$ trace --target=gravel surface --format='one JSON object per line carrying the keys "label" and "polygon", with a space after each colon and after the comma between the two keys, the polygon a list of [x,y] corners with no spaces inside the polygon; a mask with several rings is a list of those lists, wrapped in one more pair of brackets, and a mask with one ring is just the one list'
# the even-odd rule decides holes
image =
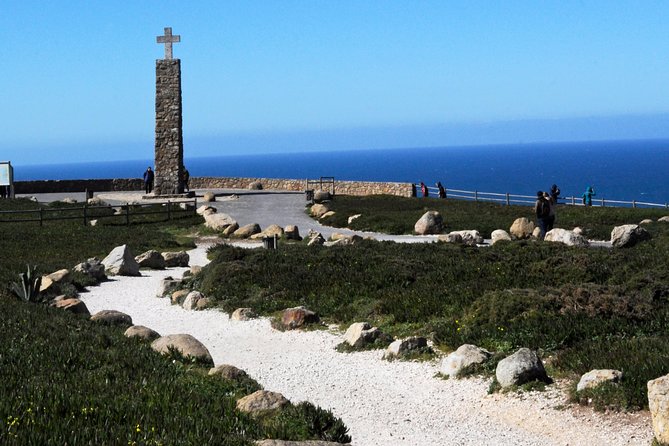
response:
{"label": "gravel surface", "polygon": [[[204,343],[210,351],[216,364],[232,364],[245,370],[268,390],[280,392],[294,402],[305,400],[331,410],[347,424],[355,446],[534,445],[649,445],[652,437],[649,413],[603,415],[574,405],[562,410],[564,398],[555,385],[550,391],[487,395],[488,381],[480,379],[445,380],[434,377],[439,368],[437,362],[388,362],[381,359],[382,351],[339,354],[333,349],[341,340],[341,334],[334,331],[280,332],[272,329],[267,318],[247,322],[231,321],[226,314],[215,310],[187,311],[155,296],[161,279],[166,276],[180,277],[187,268],[173,268],[163,271],[142,271],[142,277],[115,277],[81,296],[92,313],[105,309],[115,309],[131,315],[135,324],[150,327],[162,334],[189,333]],[[203,265],[207,263],[204,246],[190,252],[192,265]]]}

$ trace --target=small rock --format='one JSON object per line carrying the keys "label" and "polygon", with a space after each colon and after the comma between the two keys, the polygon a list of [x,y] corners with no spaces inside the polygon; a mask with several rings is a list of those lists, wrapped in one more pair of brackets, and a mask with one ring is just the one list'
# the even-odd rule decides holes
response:
{"label": "small rock", "polygon": [[417,350],[425,348],[428,346],[426,337],[408,337],[410,338],[396,340],[389,345],[384,355],[384,358],[391,358],[403,356]]}
{"label": "small rock", "polygon": [[113,310],[103,310],[94,314],[90,319],[92,321],[105,323],[111,325],[123,325],[128,326],[132,325],[132,318],[128,315],[119,311]]}
{"label": "small rock", "polygon": [[256,181],[249,183],[248,188],[250,190],[263,190],[263,186],[261,182],[257,181]]}
{"label": "small rock", "polygon": [[648,382],[647,385],[649,408],[651,413],[652,423],[656,441],[660,444],[669,444],[669,374]]}
{"label": "small rock", "polygon": [[204,298],[199,299],[196,304],[195,310],[198,311],[204,310],[210,307],[211,303],[211,299],[206,297],[202,297]]}
{"label": "small rock", "polygon": [[450,376],[458,376],[462,370],[471,365],[484,363],[490,358],[492,354],[486,350],[470,344],[464,344],[455,351],[449,354],[442,362],[440,371],[443,375]]}
{"label": "small rock", "polygon": [[290,308],[283,311],[281,322],[283,327],[286,329],[296,329],[308,324],[319,323],[320,319],[316,313],[302,306],[298,307]]}
{"label": "small rock", "polygon": [[438,234],[442,232],[444,226],[443,219],[440,213],[436,211],[428,211],[414,224],[414,231],[419,235]]}
{"label": "small rock", "polygon": [[321,245],[321,246],[325,244],[325,238],[320,233],[316,233],[316,234],[312,236],[307,244],[308,246],[317,245]]}
{"label": "small rock", "polygon": [[214,193],[212,192],[205,192],[203,195],[203,201],[206,202],[212,202],[216,201],[216,197]]}
{"label": "small rock", "polygon": [[247,321],[253,319],[257,317],[256,313],[250,308],[239,308],[234,310],[230,317],[231,320],[243,321]]}
{"label": "small rock", "polygon": [[491,242],[493,245],[498,242],[501,241],[510,241],[512,240],[510,234],[504,230],[500,229],[493,231],[491,235]]}
{"label": "small rock", "polygon": [[85,262],[79,263],[72,269],[76,272],[79,272],[93,278],[97,281],[103,281],[107,279],[105,271],[105,267],[99,259],[95,258],[90,258]]}
{"label": "small rock", "polygon": [[574,233],[578,235],[584,235],[584,232],[582,228],[580,227],[576,227],[571,231]]}
{"label": "small rock", "polygon": [[299,241],[303,238],[300,236],[298,227],[294,225],[287,225],[284,230],[284,235],[286,239],[291,240],[295,240]]}
{"label": "small rock", "polygon": [[314,192],[313,199],[315,203],[322,203],[326,201],[332,200],[332,196],[330,192],[322,190],[317,190],[315,191]]}
{"label": "small rock", "polygon": [[165,260],[162,255],[158,252],[154,250],[149,250],[135,257],[136,262],[142,267],[154,269],[165,269]]}
{"label": "small rock", "polygon": [[223,213],[204,213],[203,216],[205,220],[204,226],[217,231],[223,231],[232,225],[237,225],[236,221],[232,217],[227,214]]}
{"label": "small rock", "polygon": [[527,348],[522,348],[511,355],[501,360],[498,364],[496,370],[496,379],[503,388],[515,385],[520,385],[531,381],[538,380],[548,383],[551,382],[545,371],[543,364],[535,352]]}
{"label": "small rock", "polygon": [[535,224],[524,217],[522,217],[515,220],[510,228],[509,232],[512,237],[516,239],[527,239],[531,237],[535,228]]}
{"label": "small rock", "polygon": [[199,301],[204,298],[201,292],[197,291],[191,291],[186,297],[182,305],[185,310],[195,310]]}
{"label": "small rock", "polygon": [[260,226],[256,223],[252,223],[241,227],[232,233],[232,237],[244,239],[261,232]]}
{"label": "small rock", "polygon": [[555,242],[562,243],[568,246],[585,247],[589,246],[589,242],[584,237],[573,232],[565,229],[559,228],[554,228],[546,233],[544,240],[550,242]]}
{"label": "small rock", "polygon": [[348,224],[349,226],[352,222],[361,217],[361,214],[357,214],[350,216],[348,219]]}
{"label": "small rock", "polygon": [[127,245],[122,245],[113,249],[107,257],[100,262],[105,266],[105,272],[108,274],[126,276],[140,276],[139,266]]}
{"label": "small rock", "polygon": [[659,217],[658,222],[669,222],[669,216],[664,216],[660,218]]}
{"label": "small rock", "polygon": [[184,289],[180,290],[178,290],[172,293],[171,298],[171,303],[177,305],[182,305],[186,298],[190,292],[190,290]]}
{"label": "small rock", "polygon": [[247,373],[243,370],[231,365],[224,364],[210,369],[208,373],[209,376],[218,376],[230,380],[236,380],[247,377]]}
{"label": "small rock", "polygon": [[588,372],[581,377],[577,386],[577,391],[579,392],[585,389],[597,387],[599,385],[605,382],[611,382],[618,383],[622,378],[623,374],[621,371],[610,369],[596,369]]}
{"label": "small rock", "polygon": [[62,269],[45,276],[47,277],[53,281],[53,282],[58,283],[68,280],[71,272],[67,269]]}
{"label": "small rock", "polygon": [[462,236],[458,233],[455,233],[451,232],[453,233],[439,235],[438,237],[438,241],[446,243],[459,244],[463,242],[463,240]]}
{"label": "small rock", "polygon": [[74,298],[66,298],[55,301],[54,307],[68,311],[75,314],[80,314],[86,316],[90,316],[90,312],[84,302],[78,299]]}
{"label": "small rock", "polygon": [[239,411],[252,414],[266,411],[279,409],[291,403],[282,394],[263,390],[259,390],[238,400],[236,406]]}
{"label": "small rock", "polygon": [[622,248],[631,247],[642,241],[649,240],[651,237],[650,233],[645,229],[640,227],[641,226],[632,224],[630,225],[625,225],[614,227],[611,234],[611,243],[614,248]]}
{"label": "small rock", "polygon": [[320,204],[315,204],[311,206],[310,213],[312,217],[319,219],[323,217],[323,215],[330,211],[330,210],[326,205]]}
{"label": "small rock", "polygon": [[196,211],[197,214],[201,215],[205,215],[212,214],[217,212],[217,208],[207,205],[201,205]]}
{"label": "small rock", "polygon": [[463,230],[459,231],[453,231],[448,235],[452,234],[461,235],[462,243],[469,246],[475,246],[484,243],[484,239],[481,235],[478,230]]}
{"label": "small rock", "polygon": [[161,298],[166,296],[170,291],[178,286],[182,283],[182,280],[173,278],[170,276],[166,276],[161,282],[158,290],[156,296]]}
{"label": "small rock", "polygon": [[653,222],[653,220],[651,219],[644,219],[638,224],[643,225],[648,224],[652,224]]}
{"label": "small rock", "polygon": [[165,252],[161,253],[162,257],[164,258],[166,267],[188,267],[189,263],[189,256],[187,252],[183,251],[179,251],[177,252]]}
{"label": "small rock", "polygon": [[171,347],[177,350],[185,357],[190,357],[195,358],[205,363],[213,365],[213,360],[207,348],[199,341],[190,334],[175,334],[171,335],[163,336],[153,341],[151,345],[152,349],[163,354],[168,354]]}
{"label": "small rock", "polygon": [[239,226],[237,222],[234,222],[234,223],[227,227],[223,230],[222,235],[226,237],[230,237],[235,231],[239,229]]}
{"label": "small rock", "polygon": [[377,327],[373,327],[367,322],[353,323],[347,330],[344,336],[344,342],[345,342],[354,347],[359,348],[367,344],[373,343],[379,336],[381,332]]}
{"label": "small rock", "polygon": [[144,326],[138,325],[133,325],[126,330],[124,334],[127,337],[137,337],[148,341],[152,341],[160,337],[160,334],[153,330]]}

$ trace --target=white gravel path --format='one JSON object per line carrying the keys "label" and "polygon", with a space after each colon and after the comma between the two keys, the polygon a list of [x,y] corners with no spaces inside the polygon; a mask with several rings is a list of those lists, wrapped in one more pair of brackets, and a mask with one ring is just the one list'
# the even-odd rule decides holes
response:
{"label": "white gravel path", "polygon": [[[105,309],[115,309],[131,315],[135,324],[148,326],[162,334],[188,333],[205,343],[217,365],[227,363],[242,368],[269,390],[280,392],[294,402],[306,400],[331,410],[347,424],[355,446],[532,445],[649,445],[653,436],[648,413],[604,415],[576,407],[559,410],[565,399],[557,390],[507,395],[487,395],[488,382],[480,379],[444,380],[433,377],[438,371],[438,363],[389,362],[381,360],[381,351],[346,354],[337,353],[333,348],[341,341],[340,334],[322,331],[302,332],[279,332],[271,328],[267,318],[246,322],[231,321],[226,314],[215,310],[195,312],[170,305],[169,300],[154,297],[161,279],[169,275],[179,278],[186,268],[174,268],[164,271],[142,271],[142,277],[115,277],[81,296],[92,313]],[[192,265],[203,265],[207,262],[204,246],[190,252]]]}

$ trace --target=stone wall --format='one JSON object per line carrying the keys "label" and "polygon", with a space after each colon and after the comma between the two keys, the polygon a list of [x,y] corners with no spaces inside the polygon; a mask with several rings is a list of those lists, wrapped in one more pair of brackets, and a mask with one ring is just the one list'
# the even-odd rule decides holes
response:
{"label": "stone wall", "polygon": [[[143,191],[143,183],[141,179],[105,179],[71,180],[19,181],[14,183],[16,194],[23,194],[65,192],[82,192],[86,190],[97,192],[114,191]],[[307,180],[255,178],[195,177],[190,179],[189,185],[191,189],[248,189],[251,183],[258,182],[267,190],[305,191]],[[336,194],[365,196],[363,195],[382,194],[402,196],[411,197],[411,183],[344,181],[335,181]]]}
{"label": "stone wall", "polygon": [[155,195],[180,193],[184,190],[180,182],[183,170],[182,100],[180,59],[164,59],[156,61],[156,87],[155,110],[156,114],[155,129],[155,178],[154,191]]}

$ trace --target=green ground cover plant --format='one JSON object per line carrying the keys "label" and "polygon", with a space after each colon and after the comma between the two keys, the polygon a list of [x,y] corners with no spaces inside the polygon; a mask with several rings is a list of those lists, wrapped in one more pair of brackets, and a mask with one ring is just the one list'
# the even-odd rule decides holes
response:
{"label": "green ground cover plant", "polygon": [[[437,210],[443,215],[446,231],[477,229],[484,237],[489,238],[492,231],[499,229],[509,230],[515,218],[525,217],[533,222],[535,218],[532,207],[516,205],[506,206],[498,203],[432,198],[408,198],[385,195],[376,195],[361,197],[338,195],[328,205],[336,214],[323,220],[324,224],[339,227],[350,227],[351,229],[396,234],[409,234],[413,233],[415,223],[427,210]],[[620,224],[637,223],[646,218],[656,219],[669,213],[668,209],[641,209],[602,207],[587,207],[558,205],[556,227],[571,229],[578,226],[584,228],[586,237],[599,240],[608,240],[613,227]],[[348,216],[362,214],[349,225]]]}
{"label": "green ground cover plant", "polygon": [[[669,256],[669,223],[654,223],[646,226],[654,238],[631,249],[585,249],[538,241],[505,242],[484,249],[448,244],[400,244],[366,240],[355,246],[313,247],[284,244],[277,250],[248,250],[221,245],[209,251],[213,262],[191,284],[216,300],[218,305],[227,311],[249,306],[259,313],[270,314],[288,307],[306,305],[327,321],[345,324],[366,320],[386,332],[397,335],[417,334],[428,335],[442,348],[450,351],[465,343],[475,344],[494,352],[509,353],[520,347],[529,347],[555,357],[555,372],[565,375],[584,373],[594,368],[618,368],[626,373],[618,393],[609,392],[613,400],[606,404],[625,409],[646,408],[646,382],[669,372],[668,320],[669,316],[669,272],[666,267]],[[623,210],[617,220],[624,223],[630,210]]]}
{"label": "green ground cover plant", "polygon": [[[153,220],[127,226],[107,219],[95,227],[85,226],[80,220],[49,221],[41,227],[35,222],[0,223],[4,235],[0,239],[0,382],[0,445],[40,444],[47,445],[119,444],[144,445],[192,444],[251,445],[255,439],[274,438],[289,440],[330,439],[337,441],[350,441],[343,423],[329,412],[304,403],[256,419],[235,410],[235,400],[258,389],[258,384],[250,378],[239,381],[207,376],[205,370],[190,362],[183,363],[162,357],[138,340],[126,338],[118,328],[93,323],[81,317],[37,303],[24,303],[11,292],[11,286],[26,269],[26,264],[36,265],[36,276],[67,268],[94,256],[103,258],[116,246],[127,243],[136,254],[149,249],[178,250],[194,247],[191,235],[203,219],[197,215],[168,222]],[[0,209],[35,209],[38,205],[27,200],[0,200]],[[92,284],[85,276],[73,274],[71,291]]]}

